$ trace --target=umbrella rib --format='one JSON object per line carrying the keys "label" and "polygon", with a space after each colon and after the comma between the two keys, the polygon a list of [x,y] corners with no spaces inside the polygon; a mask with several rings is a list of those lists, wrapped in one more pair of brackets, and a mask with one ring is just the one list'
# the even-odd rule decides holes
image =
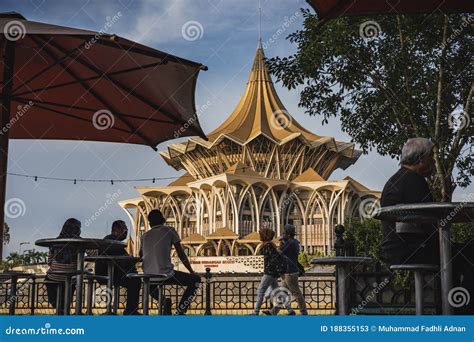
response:
{"label": "umbrella rib", "polygon": [[[13,91],[14,94],[18,89],[31,82],[48,71],[49,70],[58,64],[59,62],[64,60],[76,51],[82,48],[86,43],[87,42],[84,42],[72,50],[68,51],[65,55],[56,61],[34,75],[29,79],[24,82],[22,80],[22,84],[17,86]],[[20,95],[24,95],[22,94],[17,94]]]}
{"label": "umbrella rib", "polygon": [[[77,57],[77,61],[83,65],[99,75],[101,74],[111,82],[121,89],[125,91],[152,108],[152,109],[157,110],[169,118],[178,122],[183,125],[187,124],[189,129],[198,135],[201,135],[201,132],[195,128],[189,125],[187,121],[177,117],[161,108],[161,106],[146,98],[132,89],[113,78],[109,77],[109,75],[103,72],[80,57]],[[64,52],[62,47],[52,41],[50,44],[62,52]]]}
{"label": "umbrella rib", "polygon": [[[75,81],[66,82],[50,86],[47,86],[43,88],[39,88],[24,92],[15,94],[16,96],[20,96],[30,94],[32,94],[39,91],[45,91],[53,89],[67,86],[79,83],[76,79]],[[152,63],[142,66],[121,70],[109,73],[108,75],[119,75],[130,72],[142,69],[145,69],[161,65],[163,64],[163,60],[162,62]],[[98,76],[94,76],[87,78],[83,78],[82,80],[86,82],[98,79],[102,76],[99,75]]]}
{"label": "umbrella rib", "polygon": [[[12,99],[16,101],[24,103],[28,103],[30,101],[34,102],[35,106],[37,102],[47,106],[53,106],[62,107],[64,108],[81,110],[91,112],[96,112],[97,110],[98,109],[78,106],[68,105],[62,103],[56,102],[52,102],[34,99],[25,98],[16,96],[12,97]],[[150,121],[169,124],[173,124],[175,122],[171,121],[167,121],[159,119],[156,119],[152,118],[154,119],[149,119]],[[126,114],[119,112],[119,114],[128,117],[136,119],[143,119],[143,118],[135,115],[127,114]],[[86,120],[89,121],[91,120]]]}
{"label": "umbrella rib", "polygon": [[[117,40],[113,40],[99,39],[94,43],[109,47],[125,50],[125,51],[156,58],[159,54],[163,55],[158,58],[172,59],[175,62],[196,67],[196,66],[203,70],[207,70],[207,67],[205,65],[198,63],[182,58],[160,51],[156,50],[151,52],[144,49],[141,49],[134,46],[135,44],[128,46],[120,44]],[[120,39],[120,37],[117,38]]]}
{"label": "umbrella rib", "polygon": [[[81,78],[77,76],[75,72],[65,66],[63,62],[59,62],[59,65],[68,73],[74,78],[79,81],[82,87],[88,92],[97,100],[103,104],[108,108],[111,108],[113,112],[116,112],[115,107],[109,103],[104,99],[95,91],[89,86],[83,82]],[[120,115],[118,115],[119,119],[128,126],[132,135],[135,134],[141,138],[146,144],[156,151],[157,150],[156,146],[153,146],[153,143],[137,129],[127,120]],[[44,45],[44,50],[49,56],[55,60],[57,60],[57,58],[51,50],[51,49]],[[42,40],[47,46],[51,43],[42,38],[31,36],[31,38],[37,42]]]}
{"label": "umbrella rib", "polygon": [[[49,108],[45,105],[35,103],[35,106],[39,108],[43,108],[43,109],[57,113],[65,116],[90,123],[90,120],[68,113],[51,108]],[[129,133],[130,132],[126,130],[121,128],[115,127],[111,127],[107,129],[112,129],[120,131],[127,133]],[[27,101],[20,101],[20,99],[16,99],[16,101],[20,102],[27,103]]]}

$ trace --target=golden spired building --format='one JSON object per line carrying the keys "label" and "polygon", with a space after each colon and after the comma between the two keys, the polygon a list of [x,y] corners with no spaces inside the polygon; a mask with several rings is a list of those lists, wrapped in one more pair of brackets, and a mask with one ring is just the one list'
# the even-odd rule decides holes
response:
{"label": "golden spired building", "polygon": [[333,137],[321,136],[311,132],[302,126],[288,113],[277,94],[264,61],[265,56],[260,43],[257,50],[246,89],[236,108],[223,124],[207,135],[208,141],[198,137],[191,138],[185,142],[171,144],[161,154],[165,161],[177,170],[186,170],[185,174],[167,186],[137,187],[140,197],[120,202],[130,217],[133,227],[128,249],[137,256],[140,246],[140,237],[149,227],[146,221],[147,213],[154,208],[159,208],[167,219],[167,224],[176,228],[191,256],[228,256],[255,255],[259,253],[260,245],[257,231],[265,226],[274,229],[279,237],[285,223],[295,224],[303,250],[311,254],[317,251],[327,254],[333,249],[334,225],[345,222],[347,218],[359,215],[360,202],[372,203],[379,193],[368,189],[349,177],[339,180],[327,180],[336,168],[346,169],[358,159],[361,153],[351,143],[336,141]]}

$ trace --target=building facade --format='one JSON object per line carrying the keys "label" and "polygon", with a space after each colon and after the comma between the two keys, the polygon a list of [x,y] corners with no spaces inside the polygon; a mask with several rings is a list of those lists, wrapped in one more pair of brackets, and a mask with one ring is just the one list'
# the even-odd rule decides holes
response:
{"label": "building facade", "polygon": [[318,252],[328,254],[333,248],[333,229],[336,224],[343,223],[350,217],[370,213],[381,193],[371,190],[349,177],[339,180],[328,180],[333,171],[338,168],[345,169],[357,161],[361,152],[356,150],[353,143],[337,141],[332,137],[320,136],[308,130],[298,123],[287,111],[276,93],[266,65],[263,49],[259,46],[256,53],[245,92],[232,114],[216,129],[207,135],[207,140],[197,137],[169,145],[167,151],[160,152],[165,161],[175,169],[187,171],[180,177],[167,186],[137,187],[140,197],[120,202],[121,207],[129,214],[133,229],[129,242],[129,250],[137,256],[140,246],[140,236],[149,229],[146,219],[147,213],[154,208],[160,208],[167,219],[167,224],[176,228],[190,255],[199,256],[228,256],[257,255],[259,251],[258,230],[269,226],[279,236],[284,225],[288,223],[295,224],[303,250],[311,254]]}

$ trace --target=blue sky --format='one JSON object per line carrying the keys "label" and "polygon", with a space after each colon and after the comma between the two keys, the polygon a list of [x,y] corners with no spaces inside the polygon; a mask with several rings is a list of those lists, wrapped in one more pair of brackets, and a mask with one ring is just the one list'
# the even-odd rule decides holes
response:
{"label": "blue sky", "polygon": [[[0,2],[0,11],[18,11],[30,20],[100,31],[109,18],[121,13],[120,19],[112,26],[113,33],[207,65],[209,70],[200,74],[197,87],[196,100],[197,107],[206,106],[199,119],[205,132],[209,132],[220,124],[232,111],[243,93],[258,41],[258,2],[254,0],[160,0],[115,0],[95,1],[73,0],[10,0]],[[158,153],[145,146],[92,142],[29,140],[12,140],[10,144],[9,172],[52,177],[110,179],[125,178],[129,179],[179,176],[178,172],[166,165]],[[7,190],[7,199],[19,198],[25,205],[21,216],[6,219],[11,229],[11,241],[3,255],[18,250],[20,242],[30,242],[23,249],[32,249],[36,239],[56,236],[65,220],[70,217],[75,217],[83,222],[110,198],[121,200],[139,196],[133,187],[151,183],[78,184],[48,181],[35,181],[9,176]],[[288,34],[300,28],[302,23],[299,8],[309,8],[304,0],[262,0],[262,36],[264,43],[271,37],[275,38],[265,50],[267,57],[290,55],[295,48],[285,39]],[[349,175],[372,189],[381,190],[385,181],[397,170],[397,161],[370,153],[361,157],[357,163],[344,171],[337,170],[330,178],[339,179]],[[284,104],[295,119],[319,135],[329,135],[341,140],[351,140],[340,129],[336,118],[323,126],[319,117],[308,117],[298,106],[299,96],[298,89],[289,91],[276,84],[276,88]],[[117,219],[129,220],[119,205],[113,205],[100,215],[93,225],[83,226],[83,235],[89,237],[103,237],[110,229],[110,224]],[[196,20],[202,27],[202,37],[192,41],[184,39],[182,32],[183,24]],[[474,191],[472,187],[456,190],[455,199]],[[276,32],[286,20],[292,24],[280,35]],[[168,142],[158,146],[159,151],[165,148]],[[164,181],[157,184],[166,184],[171,181]]]}

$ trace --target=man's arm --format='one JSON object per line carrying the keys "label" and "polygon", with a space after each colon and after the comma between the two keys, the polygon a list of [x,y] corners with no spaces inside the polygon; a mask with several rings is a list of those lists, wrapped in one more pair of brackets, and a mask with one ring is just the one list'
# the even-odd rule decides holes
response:
{"label": "man's arm", "polygon": [[183,264],[190,273],[194,273],[194,271],[192,268],[188,258],[180,242],[179,241],[175,243],[174,242],[174,246],[177,254],[179,258]]}

